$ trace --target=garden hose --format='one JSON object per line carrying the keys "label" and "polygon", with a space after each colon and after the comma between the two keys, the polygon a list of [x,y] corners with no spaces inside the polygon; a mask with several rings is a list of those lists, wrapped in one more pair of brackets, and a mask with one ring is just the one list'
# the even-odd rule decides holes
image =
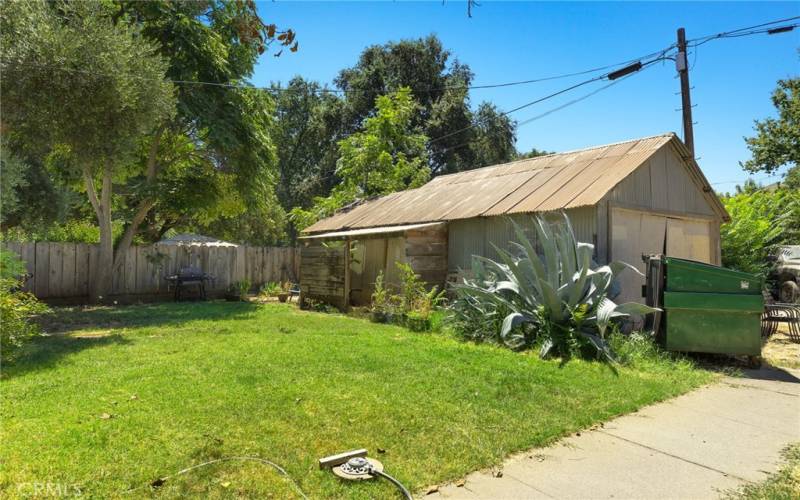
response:
{"label": "garden hose", "polygon": [[376,468],[370,466],[369,471],[370,474],[380,476],[386,479],[395,485],[407,500],[413,500],[412,496],[405,486],[396,479],[390,475]]}
{"label": "garden hose", "polygon": [[[192,466],[188,467],[168,476],[161,477],[150,483],[150,487],[160,487],[167,479],[181,475],[203,467],[222,462],[229,461],[254,461],[269,466],[273,468],[288,480],[296,491],[304,500],[308,500],[308,498],[304,493],[297,483],[288,473],[288,472],[279,465],[269,460],[258,457],[248,456],[230,456],[212,460]],[[128,493],[142,487],[127,490]]]}

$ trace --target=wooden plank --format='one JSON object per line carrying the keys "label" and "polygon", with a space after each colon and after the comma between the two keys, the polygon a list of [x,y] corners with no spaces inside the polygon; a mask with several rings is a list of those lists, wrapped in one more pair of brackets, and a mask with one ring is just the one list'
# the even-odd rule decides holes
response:
{"label": "wooden plank", "polygon": [[83,243],[76,244],[75,267],[75,273],[76,277],[75,282],[76,287],[75,292],[76,296],[88,296],[89,272],[89,263],[90,245]]}
{"label": "wooden plank", "polygon": [[246,247],[245,254],[246,252],[246,274],[247,278],[252,282],[260,285],[259,280],[257,275],[258,265],[257,267],[258,249],[251,247]]}
{"label": "wooden plank", "polygon": [[413,256],[407,258],[407,262],[415,272],[437,270],[447,270],[447,259],[443,256]]}
{"label": "wooden plank", "polygon": [[62,277],[61,292],[61,297],[74,297],[80,295],[77,291],[76,260],[76,243],[64,243],[63,248]]}
{"label": "wooden plank", "polygon": [[50,262],[49,255],[49,242],[37,242],[35,245],[35,255],[34,288],[34,294],[41,299],[49,297],[49,266]]}
{"label": "wooden plank", "polygon": [[97,272],[99,260],[99,254],[100,252],[99,245],[94,244],[89,247],[89,264],[88,269],[89,273],[88,288],[90,291],[91,289],[97,281]]}
{"label": "wooden plank", "polygon": [[63,251],[64,243],[50,243],[49,260],[49,264],[48,293],[50,297],[62,297],[62,279],[63,273],[62,269],[63,257]]}
{"label": "wooden plank", "polygon": [[126,252],[126,257],[124,267],[125,279],[124,277],[123,288],[125,294],[135,294],[137,291],[137,285],[136,281],[138,272],[137,271],[137,252],[135,247],[131,246]]}
{"label": "wooden plank", "polygon": [[122,262],[112,274],[112,291],[111,293],[115,295],[124,293],[125,279],[126,271],[127,253],[119,256]]}
{"label": "wooden plank", "polygon": [[[246,250],[244,246],[240,246],[232,249],[233,256],[235,260],[234,272],[234,276],[235,280],[239,281],[244,280],[248,280],[247,276],[246,271]],[[249,280],[252,284],[252,280]]]}

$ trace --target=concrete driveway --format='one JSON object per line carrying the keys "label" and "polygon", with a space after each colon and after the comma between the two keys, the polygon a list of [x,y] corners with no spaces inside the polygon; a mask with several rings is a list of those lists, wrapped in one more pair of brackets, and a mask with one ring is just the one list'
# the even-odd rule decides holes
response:
{"label": "concrete driveway", "polygon": [[780,465],[780,452],[787,444],[800,441],[800,370],[764,369],[746,372],[743,378],[725,377],[718,383],[608,422],[598,428],[568,437],[548,448],[536,449],[508,458],[499,474],[485,471],[470,474],[462,485],[446,485],[425,499],[470,499],[564,498],[569,499],[718,498],[720,493],[748,482],[761,481]]}

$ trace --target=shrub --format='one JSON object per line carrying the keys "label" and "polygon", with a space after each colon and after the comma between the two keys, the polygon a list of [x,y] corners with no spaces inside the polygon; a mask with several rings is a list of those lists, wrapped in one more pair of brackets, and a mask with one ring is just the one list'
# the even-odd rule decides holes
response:
{"label": "shrub", "polygon": [[282,287],[279,283],[275,282],[269,282],[262,285],[259,291],[259,295],[270,297],[274,297],[278,295],[278,294],[282,292]]}
{"label": "shrub", "polygon": [[[605,361],[614,361],[614,356],[605,338],[607,330],[614,320],[633,314],[645,314],[655,310],[639,303],[616,304],[611,300],[612,285],[617,274],[627,268],[639,273],[633,266],[620,262],[598,267],[592,265],[593,245],[577,242],[568,217],[563,213],[563,223],[549,224],[544,218],[537,216],[534,225],[543,256],[538,255],[533,244],[518,225],[512,221],[518,242],[509,242],[519,256],[495,247],[501,262],[478,256],[473,256],[473,269],[475,277],[458,286],[460,304],[454,306],[456,310],[465,311],[474,308],[473,316],[485,312],[496,320],[498,312],[506,313],[499,332],[500,339],[512,349],[523,349],[538,344],[541,358],[560,357],[565,360],[574,355],[598,358]],[[480,328],[485,329],[486,325],[479,322]]]}
{"label": "shrub", "polygon": [[[503,320],[512,311],[503,304],[493,301],[481,301],[462,288],[456,288],[456,298],[449,307],[446,323],[455,335],[462,339],[477,342],[502,343],[500,336]],[[528,343],[532,343],[533,339]]]}
{"label": "shrub", "polygon": [[228,300],[237,300],[243,301],[247,300],[247,296],[252,286],[252,284],[250,280],[245,279],[240,281],[235,282],[228,286],[227,297]]}
{"label": "shrub", "polygon": [[425,284],[409,264],[397,262],[397,266],[400,274],[400,286],[397,293],[393,293],[386,284],[382,271],[377,276],[373,293],[371,310],[373,320],[380,322],[393,322],[404,325],[414,331],[427,331],[432,329],[434,313],[444,301],[444,291],[440,291],[434,286],[431,290],[427,290]]}
{"label": "shrub", "polygon": [[748,187],[733,196],[722,197],[722,201],[731,217],[731,222],[721,225],[721,246],[722,262],[724,266],[747,272],[765,274],[768,266],[766,257],[775,246],[785,244],[797,244],[800,233],[800,194],[799,190],[783,189],[769,190]]}
{"label": "shrub", "polygon": [[40,334],[39,326],[33,321],[37,316],[46,313],[49,309],[31,294],[20,290],[22,285],[20,278],[25,272],[24,264],[14,253],[0,248],[0,357],[4,363],[13,360],[24,345],[32,339]]}
{"label": "shrub", "polygon": [[385,322],[392,322],[394,316],[399,308],[397,296],[392,294],[385,282],[384,274],[381,270],[377,276],[374,286],[374,290],[371,299],[371,306],[370,310],[373,321],[384,323]]}

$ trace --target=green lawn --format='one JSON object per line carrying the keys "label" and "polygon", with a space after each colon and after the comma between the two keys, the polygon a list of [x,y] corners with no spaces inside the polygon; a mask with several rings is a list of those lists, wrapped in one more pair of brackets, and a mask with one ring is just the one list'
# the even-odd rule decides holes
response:
{"label": "green lawn", "polygon": [[[0,496],[29,494],[35,486],[79,488],[85,496],[108,497],[150,494],[150,481],[216,457],[248,455],[266,458],[283,465],[309,497],[390,497],[395,494],[386,482],[344,483],[316,467],[318,457],[364,446],[413,491],[462,476],[471,471],[499,463],[509,453],[545,443],[614,416],[681,393],[708,382],[714,375],[693,368],[687,362],[643,361],[615,372],[598,363],[572,361],[564,365],[494,347],[462,343],[444,335],[412,333],[402,328],[342,316],[298,311],[290,305],[209,302],[58,311],[54,328],[70,333],[41,338],[16,365],[3,368],[1,400]],[[170,479],[152,494],[170,497],[184,495],[211,496],[292,497],[292,486],[273,471],[257,463],[226,462]]]}

